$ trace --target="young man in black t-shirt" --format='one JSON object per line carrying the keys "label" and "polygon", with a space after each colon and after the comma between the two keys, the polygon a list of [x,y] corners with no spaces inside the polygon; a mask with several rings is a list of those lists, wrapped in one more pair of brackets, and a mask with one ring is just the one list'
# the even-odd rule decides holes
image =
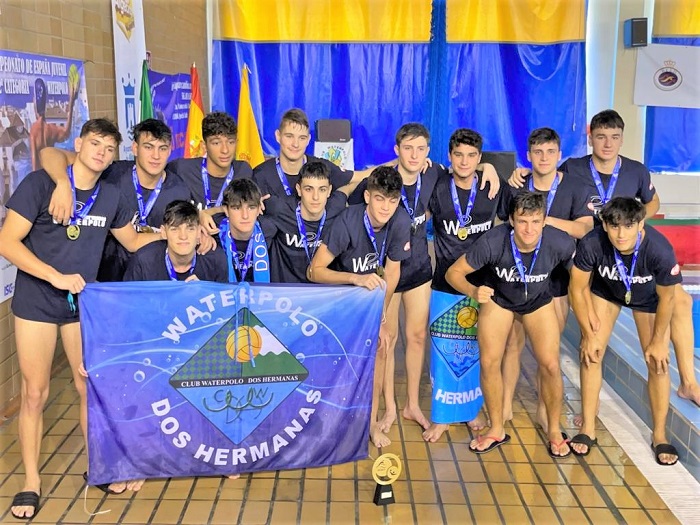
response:
{"label": "young man in black t-shirt", "polygon": [[327,284],[351,284],[372,290],[380,287],[386,290],[383,310],[384,314],[380,328],[374,377],[374,383],[370,424],[370,438],[376,447],[381,448],[390,444],[390,440],[382,430],[377,418],[379,399],[385,379],[385,367],[389,338],[386,320],[386,313],[400,277],[401,261],[410,256],[410,232],[411,222],[407,213],[399,207],[402,184],[401,177],[395,169],[388,167],[377,167],[369,176],[365,193],[366,204],[351,205],[337,217],[332,228],[323,234],[322,241],[309,267],[308,276],[310,281]]}
{"label": "young man in black t-shirt", "polygon": [[247,282],[267,283],[271,282],[268,242],[274,233],[275,227],[265,217],[261,217],[261,194],[260,190],[253,180],[248,178],[234,180],[225,189],[222,202],[226,217],[221,221],[219,228],[219,239],[225,255],[228,274],[228,281],[232,283]]}
{"label": "young man in black t-shirt", "polygon": [[296,195],[283,197],[271,196],[266,202],[266,210],[264,218],[274,225],[275,231],[270,240],[271,262],[271,282],[290,283],[309,283],[307,276],[307,269],[317,249],[321,243],[322,234],[330,229],[335,218],[346,208],[347,196],[354,188],[354,184],[347,185],[336,192],[330,182],[330,170],[326,163],[318,161],[312,161],[303,165],[299,173],[298,181],[295,186]]}
{"label": "young man in black t-shirt", "polygon": [[253,170],[253,178],[258,185],[263,195],[267,194],[280,197],[293,196],[295,187],[298,181],[300,168],[307,162],[317,161],[326,164],[330,171],[330,181],[333,188],[338,189],[353,181],[358,182],[367,176],[371,170],[356,173],[349,170],[344,170],[326,159],[321,159],[305,154],[310,141],[310,130],[308,116],[300,109],[294,108],[285,112],[282,116],[279,127],[274,134],[280,146],[279,156],[265,161]]}
{"label": "young man in black t-shirt", "polygon": [[[445,280],[445,273],[454,261],[468,252],[475,242],[495,225],[502,191],[499,185],[485,184],[486,164],[483,172],[479,170],[483,143],[481,135],[470,129],[462,128],[454,131],[449,142],[450,170],[439,169],[438,179],[429,202],[429,213],[433,220],[435,236],[434,241],[436,263],[432,281],[429,318],[432,324],[437,323],[444,312],[460,305],[466,299]],[[473,334],[465,333],[465,326],[461,326],[445,337],[438,330],[431,330],[431,376],[434,394],[442,390],[454,390],[440,384],[440,375],[445,374],[449,380],[453,372],[443,370],[449,365],[438,354],[441,347],[449,346],[454,357],[471,355],[471,341],[475,338]],[[479,415],[480,404],[472,411],[473,402],[452,403],[449,416],[436,417],[437,411],[448,409],[444,401],[433,395],[432,404],[433,409],[432,424],[423,434],[425,441],[436,442],[448,428],[450,423],[463,422],[465,413],[469,413],[469,425],[472,430],[480,430],[485,423]],[[479,283],[484,271],[468,277],[473,283]],[[478,362],[478,354],[470,357]],[[460,366],[465,364],[458,358]]]}
{"label": "young man in black t-shirt", "polygon": [[204,117],[202,124],[202,134],[206,150],[206,156],[188,159],[183,158],[172,160],[167,167],[179,175],[189,190],[196,206],[201,210],[200,221],[206,228],[209,234],[218,233],[218,227],[225,215],[223,197],[226,187],[234,180],[252,177],[252,169],[246,161],[235,160],[238,127],[234,119],[225,112],[213,112]]}
{"label": "young man in black t-shirt", "polygon": [[[59,330],[80,398],[81,426],[85,436],[87,420],[86,384],[82,362],[81,337],[76,295],[90,282],[95,280],[104,243],[109,231],[131,252],[158,238],[156,234],[137,234],[129,222],[130,218],[121,204],[119,188],[100,179],[100,175],[113,159],[121,137],[116,125],[104,118],[87,121],[75,142],[76,160],[68,169],[75,205],[67,226],[54,222],[46,209],[55,186],[44,170],[31,173],[24,179],[7,204],[8,214],[0,235],[0,254],[17,266],[16,290],[12,305],[15,321],[15,334],[22,381],[22,394],[19,417],[19,429],[25,476],[23,488],[13,501],[12,512],[15,517],[27,519],[37,512],[41,484],[38,467],[42,432],[42,415],[49,388],[51,367],[57,336]],[[104,491],[123,492],[126,488],[138,490],[143,483],[138,481],[101,487]]]}
{"label": "young man in black t-shirt", "polygon": [[672,320],[680,305],[675,304],[675,293],[682,280],[680,269],[670,243],[654,229],[644,224],[645,208],[639,201],[628,197],[616,197],[604,206],[600,213],[603,228],[596,228],[579,243],[571,275],[570,291],[573,309],[581,328],[582,338],[580,347],[581,363],[582,423],[580,433],[573,438],[571,444],[575,454],[586,455],[597,441],[595,434],[595,420],[602,377],[602,360],[622,305],[631,308],[648,369],[648,388],[653,424],[652,448],[659,465],[672,465],[678,461],[678,451],[668,443],[665,428],[670,396],[669,353],[669,339]]}
{"label": "young man in black t-shirt", "polygon": [[[522,189],[507,186],[502,203],[504,211],[508,209],[515,194],[532,191],[542,194],[546,200],[546,215],[545,224],[558,228],[576,239],[580,239],[593,228],[593,212],[588,207],[587,194],[581,191],[581,183],[579,179],[569,174],[557,170],[557,166],[561,159],[560,137],[552,128],[540,128],[531,132],[528,138],[528,150],[527,157],[532,165],[532,173],[526,176]],[[520,372],[520,355],[524,346],[525,335],[521,323],[514,322],[514,334],[509,340],[504,358],[504,412],[506,420],[512,419],[512,402]],[[553,301],[557,315],[559,330],[563,332],[569,312],[568,292],[569,271],[561,265],[552,272]],[[537,410],[537,420],[546,433],[547,429],[546,411],[541,398]]]}
{"label": "young man in black t-shirt", "polygon": [[[470,449],[477,454],[486,453],[511,439],[504,430],[502,361],[509,332],[515,318],[520,318],[532,344],[533,352],[540,368],[540,394],[546,406],[548,429],[548,452],[555,460],[570,455],[567,437],[561,431],[559,423],[563,398],[563,385],[559,361],[560,331],[551,329],[557,322],[552,298],[551,275],[556,266],[570,262],[575,250],[574,240],[561,230],[545,225],[546,201],[540,193],[519,194],[513,199],[510,212],[510,224],[499,225],[479,239],[468,252],[451,266],[446,275],[447,280],[456,290],[477,300],[480,304],[478,339],[480,348],[481,386],[492,427],[470,443]],[[482,285],[476,286],[465,277],[483,267],[487,268]]]}
{"label": "young man in black t-shirt", "polygon": [[177,200],[170,203],[165,210],[159,230],[163,240],[152,243],[142,248],[132,256],[122,280],[127,281],[155,281],[162,280],[185,281],[207,281],[228,283],[227,265],[224,252],[220,250],[211,251],[203,255],[197,255],[196,250],[200,240],[199,212],[192,202]]}

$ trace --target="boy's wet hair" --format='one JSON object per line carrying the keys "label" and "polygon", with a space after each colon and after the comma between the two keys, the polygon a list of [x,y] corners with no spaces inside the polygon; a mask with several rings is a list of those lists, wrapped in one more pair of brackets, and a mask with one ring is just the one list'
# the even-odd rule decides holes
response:
{"label": "boy's wet hair", "polygon": [[235,206],[239,206],[243,204],[252,204],[259,205],[262,197],[260,189],[252,179],[244,178],[239,179],[235,179],[228,185],[224,191],[223,200],[223,205],[228,207]]}
{"label": "boy's wet hair", "polygon": [[603,206],[599,213],[599,217],[605,224],[613,226],[627,226],[638,223],[645,219],[646,215],[646,211],[645,207],[641,202],[634,198],[628,197],[615,197]]}
{"label": "boy's wet hair", "polygon": [[385,166],[379,166],[373,170],[367,179],[367,190],[370,192],[377,191],[387,197],[397,197],[401,194],[401,190],[403,186],[403,182],[401,177],[397,170],[391,167]]}
{"label": "boy's wet hair", "polygon": [[122,141],[122,136],[116,124],[111,120],[104,118],[89,119],[82,127],[80,134],[81,138],[86,136],[90,133],[93,133],[101,137],[112,137],[119,145]]}
{"label": "boy's wet hair", "polygon": [[523,192],[515,195],[515,196],[511,201],[509,209],[509,215],[512,219],[516,213],[520,215],[530,215],[540,213],[546,214],[546,202],[545,197],[543,194],[535,192]]}
{"label": "boy's wet hair", "polygon": [[163,218],[163,225],[167,227],[178,227],[183,224],[191,225],[195,225],[199,223],[199,215],[197,207],[193,203],[182,200],[175,200],[166,206]]}
{"label": "boy's wet hair", "polygon": [[238,130],[236,122],[230,115],[224,112],[212,112],[205,116],[202,122],[202,136],[205,141],[210,137],[223,136],[236,139]]}

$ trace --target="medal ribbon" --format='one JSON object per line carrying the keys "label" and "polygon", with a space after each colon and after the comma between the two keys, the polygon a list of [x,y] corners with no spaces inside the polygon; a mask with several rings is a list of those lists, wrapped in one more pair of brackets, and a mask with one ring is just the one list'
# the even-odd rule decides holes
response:
{"label": "medal ribbon", "polygon": [[620,254],[617,249],[613,248],[617,270],[620,277],[626,289],[626,293],[631,293],[632,278],[634,274],[639,252],[639,248],[641,243],[642,235],[641,230],[638,235],[634,250],[629,273],[629,275]]}
{"label": "medal ribbon", "polygon": [[417,178],[416,184],[416,188],[414,198],[414,205],[412,209],[409,205],[407,194],[403,185],[402,184],[401,191],[401,198],[402,202],[412,221],[415,222],[415,216],[417,212],[419,201],[421,189],[421,175],[419,174]]}
{"label": "medal ribbon", "polygon": [[[292,191],[289,185],[288,179],[287,178],[281,167],[280,160],[279,156],[276,159],[276,168],[279,179],[287,196],[292,196]],[[303,164],[301,165],[306,164],[306,158],[304,155]]]}
{"label": "medal ribbon", "polygon": [[137,174],[136,165],[134,165],[132,172],[132,181],[136,193],[139,210],[139,226],[147,226],[146,219],[151,212],[161,191],[164,178],[162,175],[150,196],[144,207],[144,202],[142,190]]}
{"label": "medal ribbon", "polygon": [[[202,158],[201,173],[204,190],[205,209],[212,207],[211,192],[208,179],[209,175],[206,166],[206,158]],[[234,176],[233,164],[232,164],[223,184],[216,201],[213,205],[215,207],[221,206],[225,189],[231,182]]]}
{"label": "medal ribbon", "polygon": [[253,233],[248,243],[243,263],[239,262],[235,248],[235,243],[230,234],[230,228],[228,219],[223,219],[219,227],[219,237],[227,255],[228,271],[230,283],[237,283],[238,281],[235,270],[238,270],[241,277],[240,282],[244,282],[252,259],[253,264],[254,278],[254,282],[261,283],[269,283],[270,279],[268,250],[264,235],[259,223],[256,222]]}
{"label": "medal ribbon", "polygon": [[[171,260],[169,256],[167,248],[166,247],[165,254],[165,262],[168,273],[171,281],[176,281],[178,280],[177,276],[177,272],[175,270]],[[195,252],[189,272],[190,277],[194,273],[196,264],[196,252]]]}
{"label": "medal ribbon", "polygon": [[[545,216],[548,216],[560,182],[558,174],[557,174],[554,179],[548,192]],[[533,177],[531,176],[528,183],[528,190],[532,192],[538,191],[534,187]]]}
{"label": "medal ribbon", "polygon": [[389,234],[388,229],[384,238],[381,249],[381,252],[377,249],[376,238],[375,234],[368,217],[367,211],[365,211],[364,216],[364,223],[365,229],[375,251],[375,252],[379,254],[378,264],[383,267],[384,263],[386,243]]}
{"label": "medal ribbon", "polygon": [[100,183],[98,182],[92,194],[78,213],[77,208],[76,188],[74,180],[73,167],[72,165],[68,167],[67,172],[71,187],[73,199],[73,212],[70,219],[70,225],[76,225],[78,219],[82,219],[87,216],[94,204],[98,196],[100,189]]}
{"label": "medal ribbon", "polygon": [[[299,203],[296,209],[296,217],[298,230],[308,259],[310,263],[317,248],[315,245],[310,252],[309,249],[306,228],[301,215],[301,204]],[[320,239],[322,231],[326,218],[326,212],[325,209],[319,223],[316,239]]]}
{"label": "medal ribbon", "polygon": [[607,192],[604,191],[602,181],[599,174],[594,165],[592,157],[589,162],[590,170],[603,205],[607,203],[612,198],[618,178],[621,165],[621,161],[619,157],[618,158],[612,173]]}
{"label": "medal ribbon", "polygon": [[467,205],[465,212],[462,215],[461,207],[454,179],[451,179],[450,184],[451,194],[454,207],[454,210],[458,220],[460,228],[464,228],[473,208],[477,192],[478,179],[475,174],[474,176]]}
{"label": "medal ribbon", "polygon": [[540,236],[540,238],[535,249],[528,273],[526,274],[521,254],[514,240],[514,231],[511,231],[510,236],[510,240],[512,252],[518,272],[525,287],[525,295],[527,299],[527,290],[528,286],[527,279],[532,273],[536,262],[541,245],[543,236]]}

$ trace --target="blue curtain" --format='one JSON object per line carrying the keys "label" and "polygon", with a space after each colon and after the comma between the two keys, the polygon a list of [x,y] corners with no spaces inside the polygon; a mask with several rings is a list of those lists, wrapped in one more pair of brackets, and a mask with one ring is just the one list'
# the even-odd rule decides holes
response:
{"label": "blue curtain", "polygon": [[[648,106],[647,111],[647,123],[645,139],[645,163],[651,172],[669,171],[674,172],[700,172],[700,109],[690,108],[656,107]],[[659,38],[652,38],[653,43],[673,45],[700,46],[700,38]]]}

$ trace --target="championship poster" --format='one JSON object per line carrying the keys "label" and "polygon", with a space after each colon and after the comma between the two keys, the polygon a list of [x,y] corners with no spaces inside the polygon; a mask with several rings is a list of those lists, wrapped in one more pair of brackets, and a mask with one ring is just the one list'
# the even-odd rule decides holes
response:
{"label": "championship poster", "polygon": [[160,282],[89,284],[79,296],[85,365],[88,373],[88,433],[90,485],[120,480],[178,476],[223,475],[269,470],[315,467],[358,460],[367,456],[374,362],[384,292],[357,287]]}
{"label": "championship poster", "polygon": [[[88,104],[83,62],[65,58],[0,50],[0,203],[0,228],[4,223],[6,212],[5,205],[14,191],[27,174],[40,168],[39,153],[45,146],[73,149],[73,141],[79,137],[81,127],[89,118]],[[16,268],[0,256],[0,283],[2,290],[1,302],[13,296]]]}
{"label": "championship poster", "polygon": [[154,117],[166,123],[172,129],[172,148],[170,160],[183,157],[186,131],[191,93],[191,83],[190,74],[182,73],[170,75],[149,70],[148,75],[154,112]]}

